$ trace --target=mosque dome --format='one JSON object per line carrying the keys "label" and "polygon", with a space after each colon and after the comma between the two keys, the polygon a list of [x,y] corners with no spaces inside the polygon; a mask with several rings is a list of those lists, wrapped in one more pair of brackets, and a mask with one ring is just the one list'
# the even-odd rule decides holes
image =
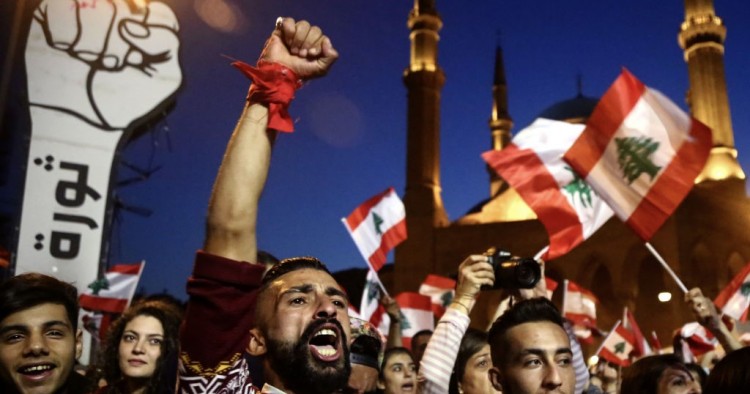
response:
{"label": "mosque dome", "polygon": [[556,103],[548,107],[541,112],[538,117],[561,121],[565,121],[571,123],[584,123],[591,114],[599,100],[599,98],[587,97],[579,93],[576,97]]}

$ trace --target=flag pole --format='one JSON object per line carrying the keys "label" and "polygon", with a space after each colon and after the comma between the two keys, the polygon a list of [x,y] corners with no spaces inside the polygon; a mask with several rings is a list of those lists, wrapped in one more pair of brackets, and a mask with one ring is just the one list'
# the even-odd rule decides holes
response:
{"label": "flag pole", "polygon": [[377,283],[379,287],[385,296],[388,296],[390,299],[390,296],[388,292],[382,283],[380,279],[377,271],[375,271],[369,263],[369,261],[367,264],[369,269],[375,273],[375,278],[377,279]]}
{"label": "flag pole", "polygon": [[686,294],[688,290],[684,284],[679,278],[676,274],[649,242],[644,242],[646,247],[662,266],[669,274],[676,283],[681,290]]}
{"label": "flag pole", "polygon": [[[359,247],[357,247],[357,251],[358,250],[365,261],[369,269],[374,272],[377,280],[377,284],[385,296],[391,297],[388,292],[382,283],[378,275],[378,271],[373,268],[368,259],[368,257],[363,254]],[[347,223],[345,218],[341,218],[341,222],[345,227],[350,235],[352,234],[352,230]],[[356,241],[355,244],[356,246]]]}

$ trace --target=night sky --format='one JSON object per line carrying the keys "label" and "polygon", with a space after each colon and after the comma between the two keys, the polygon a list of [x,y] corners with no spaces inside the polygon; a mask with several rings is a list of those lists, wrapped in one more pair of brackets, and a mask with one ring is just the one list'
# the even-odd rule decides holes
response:
{"label": "night sky", "polygon": [[[159,168],[148,180],[120,188],[116,191],[128,205],[154,211],[149,218],[122,211],[113,229],[112,262],[148,261],[140,287],[151,293],[165,290],[184,299],[184,283],[191,270],[194,251],[202,246],[205,214],[211,187],[229,136],[242,109],[248,81],[228,65],[230,61],[222,55],[254,62],[278,15],[308,20],[322,27],[342,56],[327,77],[304,86],[290,108],[297,121],[295,134],[281,135],[276,145],[270,176],[261,204],[258,231],[259,247],[281,257],[312,255],[326,262],[333,271],[366,265],[339,220],[366,199],[392,185],[402,197],[405,185],[406,90],[400,78],[409,58],[407,16],[413,2],[332,0],[308,1],[169,0],[179,19],[184,86],[177,97],[175,109],[151,133],[131,143],[124,152],[126,162],[144,168]],[[688,73],[676,36],[685,13],[682,0],[588,1],[564,2],[557,0],[519,1],[479,0],[469,1],[437,1],[444,24],[439,49],[439,62],[447,77],[442,96],[441,148],[443,197],[450,220],[457,220],[479,201],[489,197],[488,177],[480,154],[491,146],[488,124],[492,101],[491,88],[496,44],[503,46],[509,96],[509,110],[517,131],[529,124],[545,107],[577,95],[576,76],[582,75],[584,95],[599,97],[625,66],[646,84],[661,91],[684,108]],[[736,143],[743,168],[750,169],[750,54],[750,3],[718,0],[715,9],[728,27],[725,61]],[[237,21],[233,29],[211,27],[196,10],[212,9],[220,22]],[[121,166],[120,179],[131,178],[135,174]]]}

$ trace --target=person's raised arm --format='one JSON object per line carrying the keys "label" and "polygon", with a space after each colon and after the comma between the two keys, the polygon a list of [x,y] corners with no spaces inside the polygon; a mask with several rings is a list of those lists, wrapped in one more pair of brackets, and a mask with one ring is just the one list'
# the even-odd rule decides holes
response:
{"label": "person's raised arm", "polygon": [[713,302],[703,295],[700,288],[694,288],[685,294],[685,301],[691,309],[697,321],[714,335],[727,352],[734,350],[740,349],[742,345],[729,327],[727,326],[719,315]]}
{"label": "person's raised arm", "polygon": [[[251,91],[248,103],[245,107],[230,140],[215,182],[209,204],[204,251],[209,253],[239,261],[255,262],[257,253],[256,227],[259,199],[266,181],[269,167],[272,147],[276,132],[273,127],[282,128],[286,125],[283,120],[276,124],[272,118],[269,125],[269,107],[271,119],[279,109],[273,107],[281,99],[272,85],[269,91]],[[267,42],[252,77],[261,90],[271,82],[295,77],[302,81],[325,75],[339,56],[328,37],[324,36],[319,28],[304,21],[296,22],[291,18],[283,18]],[[294,91],[292,85],[291,92],[280,89],[288,102]],[[279,64],[294,72],[290,75],[282,68],[274,68],[273,64]]]}
{"label": "person's raised arm", "polygon": [[448,393],[450,379],[458,353],[461,341],[470,323],[469,315],[475,304],[476,298],[483,285],[492,286],[495,278],[493,270],[486,255],[470,255],[460,264],[455,296],[445,313],[438,323],[435,330],[430,339],[421,361],[419,371],[422,394],[441,393]]}

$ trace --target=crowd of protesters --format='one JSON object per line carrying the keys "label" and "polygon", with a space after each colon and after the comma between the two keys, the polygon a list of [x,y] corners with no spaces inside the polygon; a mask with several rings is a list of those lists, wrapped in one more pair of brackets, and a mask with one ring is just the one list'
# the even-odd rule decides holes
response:
{"label": "crowd of protesters", "polygon": [[229,141],[209,203],[205,241],[195,258],[193,272],[187,283],[189,299],[185,309],[164,300],[137,301],[111,325],[94,367],[78,373],[76,362],[82,349],[76,289],[71,285],[45,275],[30,273],[19,275],[0,284],[0,392],[5,393],[431,393],[705,393],[737,393],[750,391],[750,352],[718,316],[714,304],[694,288],[685,299],[698,320],[718,339],[727,354],[710,369],[687,364],[674,354],[648,355],[623,370],[602,361],[588,368],[570,324],[547,297],[543,273],[535,288],[511,292],[511,306],[485,331],[469,327],[479,289],[492,285],[496,277],[486,254],[471,255],[458,265],[455,296],[432,332],[420,332],[412,338],[411,349],[402,347],[399,304],[387,297],[381,301],[392,320],[388,332],[380,332],[370,324],[348,317],[348,297],[321,261],[307,256],[278,261],[257,249],[256,222],[259,201],[269,170],[272,149],[277,131],[290,131],[292,124],[286,109],[300,83],[326,74],[338,56],[329,38],[309,22],[280,18],[255,67],[240,63],[234,64],[253,81],[242,115]]}

